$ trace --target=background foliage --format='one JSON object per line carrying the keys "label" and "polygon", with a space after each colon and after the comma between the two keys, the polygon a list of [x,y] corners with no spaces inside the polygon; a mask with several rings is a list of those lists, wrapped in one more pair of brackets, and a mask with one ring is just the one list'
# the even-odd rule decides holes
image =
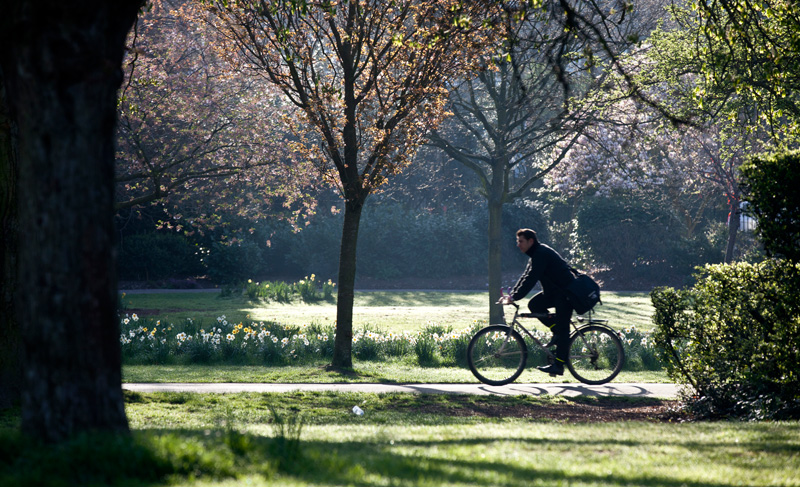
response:
{"label": "background foliage", "polygon": [[[341,212],[316,215],[302,231],[296,232],[290,223],[278,221],[253,226],[249,232],[234,231],[237,225],[192,235],[146,231],[122,239],[120,258],[120,275],[122,280],[151,280],[206,275],[217,284],[240,282],[247,279],[262,280],[280,277],[296,278],[315,274],[324,279],[335,279],[342,228]],[[485,234],[488,223],[485,207],[479,206],[472,211],[416,210],[396,203],[370,205],[365,209],[360,229],[358,267],[360,276],[381,279],[477,276],[485,274],[487,254]],[[513,234],[519,226],[537,227],[544,241],[548,240],[545,209],[532,205],[506,207],[504,235],[509,235],[504,249],[508,269],[518,270],[523,261],[514,245]]]}
{"label": "background foliage", "polygon": [[[654,285],[681,285],[689,282],[693,266],[721,262],[724,256],[726,228],[723,221],[707,220],[687,238],[686,222],[679,218],[653,193],[648,199],[631,194],[616,193],[566,201],[544,194],[541,203],[525,200],[503,207],[503,270],[508,273],[518,273],[525,263],[514,244],[514,232],[521,227],[535,228],[542,241],[552,245],[577,268],[600,272],[606,285],[619,289],[650,289]],[[250,229],[242,230],[248,222],[228,216],[226,225],[202,232],[153,231],[142,224],[125,228],[120,245],[120,280],[158,280],[204,276],[217,284],[239,283],[246,280],[297,279],[314,274],[325,280],[336,278],[342,213],[325,211],[310,218],[299,233],[291,223],[282,221],[249,222]],[[381,201],[377,200],[365,208],[359,234],[358,277],[387,280],[409,278],[450,278],[486,276],[488,250],[485,237],[489,217],[484,203],[472,203],[472,209],[457,206],[422,208],[391,200]],[[743,233],[739,240],[740,255],[744,256],[753,245],[752,238]],[[722,220],[724,210],[722,206],[709,215]]]}

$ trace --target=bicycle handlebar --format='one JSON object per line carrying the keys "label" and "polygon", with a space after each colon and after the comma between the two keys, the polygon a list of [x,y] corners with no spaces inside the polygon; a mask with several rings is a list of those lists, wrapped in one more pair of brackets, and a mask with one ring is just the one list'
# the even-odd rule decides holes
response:
{"label": "bicycle handlebar", "polygon": [[519,309],[519,305],[515,302],[511,302],[511,303],[504,302],[504,298],[506,297],[505,290],[506,289],[501,287],[500,292],[501,290],[501,298],[494,304],[507,305],[511,305],[518,309]]}

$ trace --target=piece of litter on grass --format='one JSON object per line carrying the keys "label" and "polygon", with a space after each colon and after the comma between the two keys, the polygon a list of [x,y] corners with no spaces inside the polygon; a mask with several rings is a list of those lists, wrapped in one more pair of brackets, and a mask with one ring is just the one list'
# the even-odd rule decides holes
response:
{"label": "piece of litter on grass", "polygon": [[364,415],[364,411],[358,406],[357,405],[352,408],[352,412],[357,415],[360,416]]}

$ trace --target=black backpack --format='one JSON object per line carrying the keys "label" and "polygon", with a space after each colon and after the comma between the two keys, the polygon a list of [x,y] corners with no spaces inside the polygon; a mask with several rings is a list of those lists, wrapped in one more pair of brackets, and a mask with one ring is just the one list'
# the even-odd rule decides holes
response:
{"label": "black backpack", "polygon": [[567,296],[576,312],[579,314],[584,314],[590,311],[598,303],[602,304],[600,297],[600,287],[590,276],[580,273],[571,267],[570,270],[577,276],[565,289]]}

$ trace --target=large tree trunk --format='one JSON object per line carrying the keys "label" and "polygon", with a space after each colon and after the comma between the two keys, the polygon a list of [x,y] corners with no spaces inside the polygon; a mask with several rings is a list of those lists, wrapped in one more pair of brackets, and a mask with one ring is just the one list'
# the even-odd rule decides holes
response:
{"label": "large tree trunk", "polygon": [[19,325],[16,319],[14,309],[14,295],[17,285],[17,274],[16,270],[18,229],[16,199],[16,180],[17,166],[15,146],[16,132],[15,125],[8,106],[2,68],[0,67],[0,275],[2,282],[0,289],[0,409],[11,407],[19,401],[21,388],[22,370],[20,363],[21,343]]}
{"label": "large tree trunk", "polygon": [[[503,323],[504,319],[502,305],[496,304],[501,296],[502,274],[502,210],[508,196],[508,176],[507,172],[508,162],[507,157],[495,155],[492,160],[492,166],[491,179],[489,183],[487,198],[488,208],[488,268],[490,323]],[[502,122],[507,119],[505,109],[498,114],[498,119]],[[503,145],[497,140],[496,145]]]}
{"label": "large tree trunk", "polygon": [[128,431],[121,388],[121,359],[118,322],[116,314],[117,294],[113,250],[114,126],[116,114],[116,93],[122,79],[121,65],[125,38],[137,15],[140,0],[65,2],[50,0],[28,0],[14,6],[13,42],[4,58],[4,70],[19,131],[19,171],[18,188],[20,242],[17,311],[22,328],[24,375],[22,398],[22,429],[26,434],[49,441],[59,441],[85,430]]}
{"label": "large tree trunk", "polygon": [[488,277],[489,289],[490,323],[504,323],[504,318],[502,305],[497,304],[501,294],[502,276],[502,214],[503,204],[501,199],[490,198],[488,206],[489,215],[488,228]]}
{"label": "large tree trunk", "polygon": [[354,294],[356,270],[357,242],[361,215],[363,207],[363,201],[348,200],[345,205],[345,210],[339,261],[336,333],[332,366],[340,368],[352,368],[352,361],[353,316]]}

